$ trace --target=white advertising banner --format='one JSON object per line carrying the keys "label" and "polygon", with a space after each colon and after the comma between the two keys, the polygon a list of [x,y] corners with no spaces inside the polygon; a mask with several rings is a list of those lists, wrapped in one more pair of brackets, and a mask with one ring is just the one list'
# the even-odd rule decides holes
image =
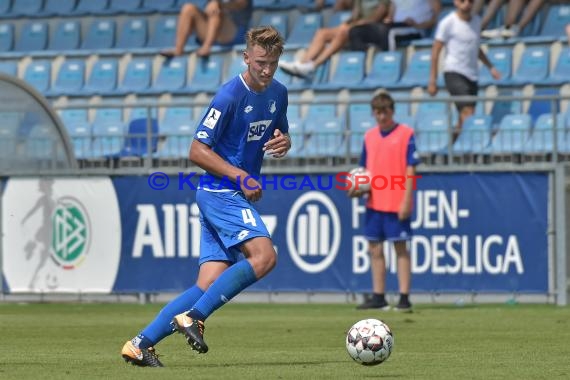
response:
{"label": "white advertising banner", "polygon": [[119,266],[121,245],[121,226],[118,200],[112,181],[108,178],[97,177],[80,179],[62,178],[13,178],[8,180],[2,199],[3,255],[3,271],[10,293],[65,292],[99,292],[108,293],[112,291]]}

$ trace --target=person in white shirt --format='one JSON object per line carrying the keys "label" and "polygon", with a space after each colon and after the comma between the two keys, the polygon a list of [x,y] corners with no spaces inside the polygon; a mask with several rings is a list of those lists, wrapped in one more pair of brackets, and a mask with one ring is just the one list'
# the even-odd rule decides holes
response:
{"label": "person in white shirt", "polygon": [[355,50],[366,51],[371,44],[382,51],[395,50],[399,42],[422,38],[427,36],[429,30],[435,26],[442,7],[440,0],[394,0],[395,11],[393,17],[388,20],[383,20],[379,22],[355,26],[349,31],[349,45],[350,49]]}
{"label": "person in white shirt", "polygon": [[[441,20],[437,26],[432,51],[429,83],[427,89],[428,93],[432,96],[436,95],[438,90],[436,85],[439,57],[442,47],[446,47],[444,66],[444,73],[445,85],[451,96],[475,96],[478,92],[478,75],[479,71],[478,60],[488,67],[494,79],[500,79],[500,74],[489,60],[480,46],[480,30],[481,20],[478,15],[472,15],[473,0],[454,0],[455,10]],[[464,121],[470,116],[474,114],[476,101],[461,101],[455,103],[459,113],[458,123],[454,132],[453,141],[455,141],[459,134]]]}

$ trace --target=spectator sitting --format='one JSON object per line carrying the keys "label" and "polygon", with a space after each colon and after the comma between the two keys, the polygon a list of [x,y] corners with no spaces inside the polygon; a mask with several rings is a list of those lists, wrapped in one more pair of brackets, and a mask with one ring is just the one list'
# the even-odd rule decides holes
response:
{"label": "spectator sitting", "polygon": [[351,49],[358,50],[365,50],[371,45],[376,45],[381,51],[394,50],[396,46],[396,36],[406,40],[421,38],[426,36],[426,31],[435,26],[441,9],[441,0],[395,0],[395,13],[393,19],[382,22],[372,23],[356,26],[351,29],[349,33],[349,45]]}
{"label": "spectator sitting", "polygon": [[[336,0],[333,9],[336,13],[336,11],[340,11],[351,10],[353,4],[353,0]],[[315,0],[315,10],[319,10],[323,9],[326,5],[326,4],[325,0]]]}
{"label": "spectator sitting", "polygon": [[[543,4],[545,0],[509,0],[505,19],[504,26],[494,29],[486,30],[487,27],[505,1],[506,0],[491,0],[484,14],[481,25],[482,30],[481,35],[485,38],[507,38],[516,37],[519,33],[527,25],[531,22]],[[517,18],[526,4],[528,3],[525,10],[522,14],[518,23]],[[482,0],[476,0],[482,3]],[[476,7],[481,7],[481,4]]]}
{"label": "spectator sitting", "polygon": [[180,12],[177,25],[175,49],[161,52],[161,55],[169,58],[183,54],[185,45],[189,36],[195,32],[197,40],[201,45],[195,53],[199,56],[209,56],[213,44],[226,45],[233,45],[239,43],[243,43],[244,39],[245,33],[249,25],[253,9],[252,0],[210,0],[204,10],[199,9],[195,4],[189,3],[184,4]]}
{"label": "spectator sitting", "polygon": [[282,60],[279,64],[281,69],[288,74],[296,76],[305,77],[309,76],[315,72],[316,68],[322,64],[338,51],[341,50],[348,40],[349,31],[356,26],[377,23],[392,17],[394,10],[394,6],[390,0],[355,0],[353,3],[352,14],[350,19],[336,27],[322,28],[317,31],[303,57],[300,61],[287,62]]}
{"label": "spectator sitting", "polygon": [[568,40],[569,46],[570,44],[570,24],[567,24],[566,27],[566,32]]}

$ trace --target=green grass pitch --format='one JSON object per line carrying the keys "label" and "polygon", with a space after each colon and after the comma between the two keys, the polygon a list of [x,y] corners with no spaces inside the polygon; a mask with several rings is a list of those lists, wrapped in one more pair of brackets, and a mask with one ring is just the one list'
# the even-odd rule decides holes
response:
{"label": "green grass pitch", "polygon": [[[205,337],[211,351],[201,356],[190,350],[182,336],[175,334],[157,345],[157,351],[166,368],[156,369],[134,367],[125,363],[119,353],[124,342],[140,331],[160,309],[162,305],[110,304],[0,304],[0,379],[233,379],[373,379],[570,379],[570,309],[547,305],[418,305],[412,314],[355,310],[353,305],[307,304],[230,304],[218,311],[207,321]],[[361,366],[350,359],[344,347],[345,332],[356,321],[369,317],[383,320],[393,329],[395,346],[391,356],[385,363],[374,367]]]}

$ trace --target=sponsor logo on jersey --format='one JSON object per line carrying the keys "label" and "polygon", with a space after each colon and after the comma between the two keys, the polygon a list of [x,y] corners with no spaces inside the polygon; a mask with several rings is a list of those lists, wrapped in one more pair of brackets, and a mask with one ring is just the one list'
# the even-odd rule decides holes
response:
{"label": "sponsor logo on jersey", "polygon": [[204,120],[203,123],[204,126],[211,129],[214,129],[221,115],[220,111],[214,108],[211,108],[208,113],[208,114]]}
{"label": "sponsor logo on jersey", "polygon": [[247,113],[251,112],[253,109],[254,108],[250,105],[249,105],[245,107],[244,112]]}
{"label": "sponsor logo on jersey", "polygon": [[209,138],[209,136],[207,132],[205,131],[200,131],[198,132],[197,132],[196,136],[200,139],[205,139]]}
{"label": "sponsor logo on jersey", "polygon": [[249,128],[247,139],[248,142],[252,141],[256,141],[261,139],[266,131],[269,127],[272,122],[272,120],[263,120],[259,121],[250,123]]}
{"label": "sponsor logo on jersey", "polygon": [[274,100],[270,100],[269,103],[269,110],[272,115],[276,110],[276,101]]}

